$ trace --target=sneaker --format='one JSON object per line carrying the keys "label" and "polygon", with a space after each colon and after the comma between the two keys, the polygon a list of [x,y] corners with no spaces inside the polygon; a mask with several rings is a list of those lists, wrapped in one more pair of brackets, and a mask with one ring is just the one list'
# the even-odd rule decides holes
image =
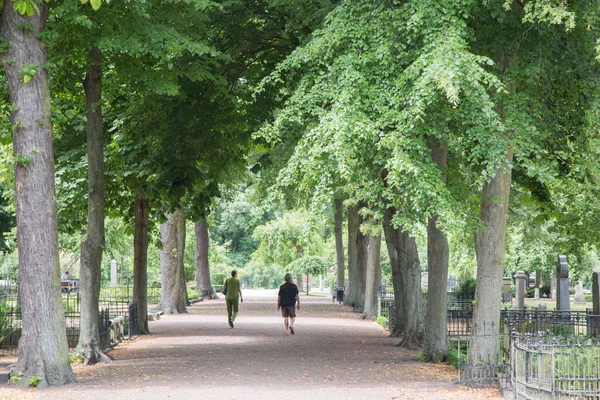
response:
{"label": "sneaker", "polygon": [[230,328],[233,328],[234,327],[233,322],[234,321],[229,320],[229,324]]}
{"label": "sneaker", "polygon": [[289,329],[291,334],[294,335],[295,334],[294,330],[292,326],[290,326]]}

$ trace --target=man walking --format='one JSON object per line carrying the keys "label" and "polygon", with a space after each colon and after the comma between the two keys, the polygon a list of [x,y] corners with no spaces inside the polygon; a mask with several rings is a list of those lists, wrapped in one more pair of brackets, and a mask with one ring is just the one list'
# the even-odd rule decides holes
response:
{"label": "man walking", "polygon": [[224,285],[226,303],[228,315],[228,320],[230,328],[234,328],[234,322],[239,310],[239,305],[238,301],[242,301],[240,302],[243,303],[243,299],[240,282],[237,276],[237,271],[233,270],[231,273],[231,278],[227,279]]}
{"label": "man walking", "polygon": [[297,286],[292,283],[292,275],[288,272],[285,276],[285,283],[280,286],[278,296],[277,309],[282,309],[282,316],[284,319],[284,325],[286,330],[285,334],[288,335],[288,330],[292,335],[296,334],[293,327],[296,315],[295,309],[300,309],[299,291]]}

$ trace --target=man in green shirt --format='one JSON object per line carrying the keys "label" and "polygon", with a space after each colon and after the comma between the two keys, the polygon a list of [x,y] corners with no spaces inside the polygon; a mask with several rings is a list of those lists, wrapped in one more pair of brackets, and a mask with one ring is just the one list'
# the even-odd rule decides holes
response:
{"label": "man in green shirt", "polygon": [[241,301],[243,304],[243,298],[242,294],[240,281],[237,277],[237,272],[238,271],[234,270],[230,273],[232,277],[226,280],[223,289],[227,291],[225,296],[227,308],[228,316],[228,320],[230,328],[234,328],[234,321],[238,313],[239,309],[239,305],[238,301]]}

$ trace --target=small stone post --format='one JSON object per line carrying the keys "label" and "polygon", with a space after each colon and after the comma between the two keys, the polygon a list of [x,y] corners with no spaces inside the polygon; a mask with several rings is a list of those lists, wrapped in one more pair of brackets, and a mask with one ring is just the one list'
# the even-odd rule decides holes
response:
{"label": "small stone post", "polygon": [[556,279],[557,283],[556,296],[556,310],[565,311],[570,311],[569,285],[568,270],[568,265],[567,260],[565,255],[559,255],[557,259]]}
{"label": "small stone post", "polygon": [[556,277],[552,277],[551,280],[551,289],[549,294],[549,298],[554,299],[556,299],[556,285]]}
{"label": "small stone post", "polygon": [[524,308],[525,290],[526,281],[527,277],[523,271],[517,271],[514,276],[515,280],[516,291],[515,295],[516,301],[516,309],[520,309]]}
{"label": "small stone post", "polygon": [[594,272],[592,278],[592,294],[593,310],[593,314],[596,315],[600,315],[600,276],[598,272]]}
{"label": "small stone post", "polygon": [[511,287],[512,279],[509,277],[503,277],[503,290],[502,301],[506,303],[512,301]]}
{"label": "small stone post", "polygon": [[117,266],[117,262],[116,260],[112,260],[111,263],[111,286],[116,287],[114,286],[118,286],[118,279]]}
{"label": "small stone post", "polygon": [[539,292],[539,288],[535,287],[537,288],[534,288],[534,299],[539,300],[540,297]]}

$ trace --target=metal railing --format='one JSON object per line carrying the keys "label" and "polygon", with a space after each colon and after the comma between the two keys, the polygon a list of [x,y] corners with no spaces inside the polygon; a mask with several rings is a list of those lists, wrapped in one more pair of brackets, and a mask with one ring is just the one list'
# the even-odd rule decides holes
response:
{"label": "metal railing", "polygon": [[596,340],[569,337],[541,336],[535,337],[530,335],[525,337],[515,337],[512,342],[511,355],[513,390],[513,399],[538,399],[542,400],[559,399],[600,399],[600,343]]}

